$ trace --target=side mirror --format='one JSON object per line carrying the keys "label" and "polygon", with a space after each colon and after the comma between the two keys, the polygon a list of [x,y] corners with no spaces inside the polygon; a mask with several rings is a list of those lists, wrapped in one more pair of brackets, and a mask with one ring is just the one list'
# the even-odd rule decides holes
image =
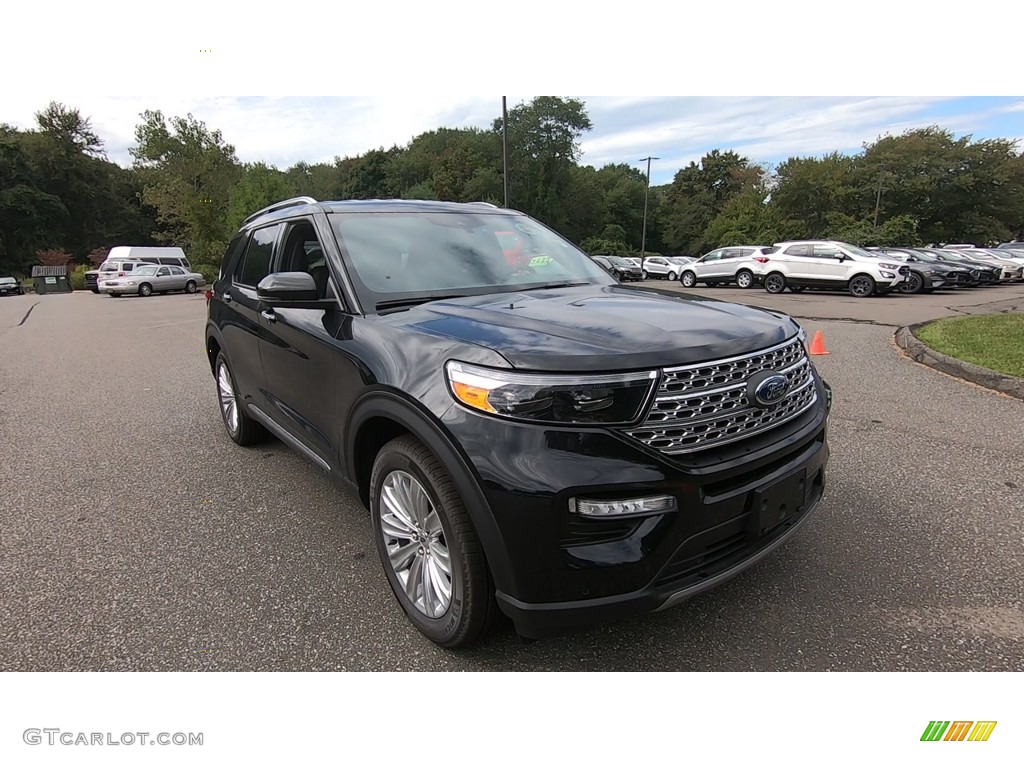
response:
{"label": "side mirror", "polygon": [[335,304],[333,300],[319,298],[319,292],[312,275],[306,272],[284,272],[271,274],[263,278],[257,286],[257,296],[260,301],[273,308],[326,309]]}

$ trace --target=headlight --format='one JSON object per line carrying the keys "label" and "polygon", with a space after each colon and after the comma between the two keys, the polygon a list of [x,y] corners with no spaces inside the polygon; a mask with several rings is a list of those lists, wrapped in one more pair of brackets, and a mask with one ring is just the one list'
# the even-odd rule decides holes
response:
{"label": "headlight", "polygon": [[447,379],[452,396],[463,405],[489,414],[533,421],[573,424],[626,424],[634,422],[640,415],[653,389],[657,376],[655,370],[636,373],[583,376],[514,373],[509,371],[485,368],[451,361],[446,364]]}
{"label": "headlight", "polygon": [[891,279],[895,278],[895,274],[891,272],[885,271],[880,271],[880,275],[884,278]]}
{"label": "headlight", "polygon": [[879,266],[884,269],[894,270],[898,270],[901,266],[897,264],[885,263],[880,263]]}

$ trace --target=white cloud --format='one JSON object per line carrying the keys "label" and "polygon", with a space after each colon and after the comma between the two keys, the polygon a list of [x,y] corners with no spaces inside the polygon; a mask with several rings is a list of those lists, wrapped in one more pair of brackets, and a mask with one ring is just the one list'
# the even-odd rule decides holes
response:
{"label": "white cloud", "polygon": [[[652,154],[661,158],[652,164],[652,184],[666,183],[678,169],[713,148],[733,149],[759,161],[838,150],[851,151],[883,134],[936,123],[960,133],[983,129],[987,114],[1022,111],[1024,102],[992,107],[989,112],[933,117],[933,108],[948,97],[746,97],[712,98],[583,96],[595,127],[583,140],[584,163],[599,166],[609,163],[626,163],[640,168],[639,158]],[[441,96],[426,92],[398,97],[294,97],[76,96],[58,93],[52,99],[79,108],[105,142],[111,160],[128,165],[140,112],[157,108],[168,116],[192,114],[212,128],[219,129],[243,161],[263,160],[283,168],[300,161],[321,162],[407,142],[421,132],[441,127],[488,126],[501,114],[501,97]],[[34,124],[33,114],[50,100],[21,94],[6,99],[0,119],[23,128]],[[531,97],[508,97],[509,108]]]}

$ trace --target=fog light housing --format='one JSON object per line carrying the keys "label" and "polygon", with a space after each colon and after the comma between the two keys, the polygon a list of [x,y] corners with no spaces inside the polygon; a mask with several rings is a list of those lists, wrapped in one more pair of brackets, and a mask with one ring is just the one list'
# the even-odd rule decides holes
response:
{"label": "fog light housing", "polygon": [[675,511],[677,507],[675,497],[667,495],[622,499],[600,499],[570,498],[569,503],[570,512],[586,517],[599,518],[621,517],[658,514]]}
{"label": "fog light housing", "polygon": [[884,278],[888,279],[892,279],[896,276],[894,273],[886,271],[882,270],[884,271],[880,271],[880,275]]}

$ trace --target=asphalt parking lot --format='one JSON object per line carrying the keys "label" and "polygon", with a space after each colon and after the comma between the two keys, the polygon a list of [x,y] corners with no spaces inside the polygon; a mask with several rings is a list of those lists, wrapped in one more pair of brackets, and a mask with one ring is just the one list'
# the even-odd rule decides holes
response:
{"label": "asphalt parking lot", "polygon": [[314,468],[276,441],[247,451],[231,443],[220,421],[202,337],[205,303],[201,294],[117,299],[87,294],[12,297],[0,301],[0,670],[759,670],[1020,671],[1024,659],[1024,403],[974,387],[910,362],[891,344],[894,327],[942,315],[1024,307],[1024,286],[1007,286],[966,292],[856,300],[840,294],[770,295],[761,290],[695,288],[694,293],[774,307],[801,317],[808,332],[823,330],[829,355],[814,360],[834,388],[829,487],[821,508],[788,545],[734,581],[669,612],[525,645],[506,627],[487,644],[462,654],[437,649],[405,622],[387,586],[373,546],[367,512]]}

